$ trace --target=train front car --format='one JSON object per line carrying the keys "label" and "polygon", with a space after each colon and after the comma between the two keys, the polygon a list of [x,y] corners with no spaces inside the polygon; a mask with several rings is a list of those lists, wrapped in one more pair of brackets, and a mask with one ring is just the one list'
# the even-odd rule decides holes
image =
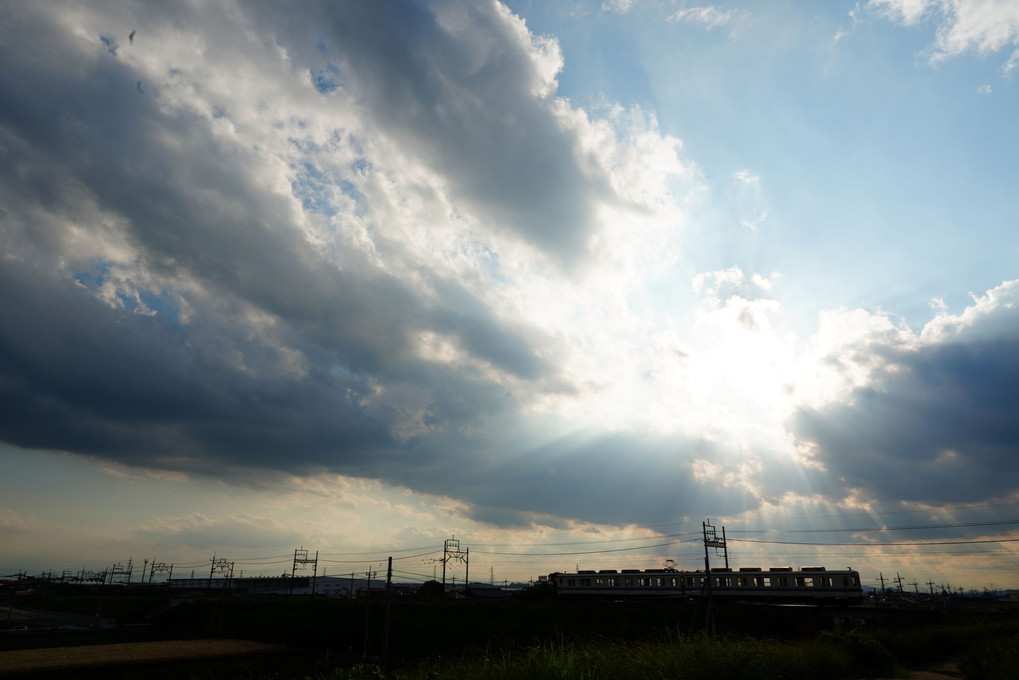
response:
{"label": "train front car", "polygon": [[729,600],[780,602],[845,603],[863,601],[859,573],[851,569],[829,570],[823,567],[776,567],[765,569],[752,567],[735,570],[727,568],[712,569],[707,583],[705,571],[682,571],[667,569],[625,570],[583,570],[573,573],[560,573],[549,576],[556,584],[558,596],[568,599],[587,598],[634,599],[694,598],[704,596],[710,591],[713,598]]}

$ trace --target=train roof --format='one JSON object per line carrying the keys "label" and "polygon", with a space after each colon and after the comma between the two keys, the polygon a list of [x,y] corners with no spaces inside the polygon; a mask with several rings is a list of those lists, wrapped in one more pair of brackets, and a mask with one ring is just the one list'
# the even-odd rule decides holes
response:
{"label": "train roof", "polygon": [[[712,567],[710,572],[723,574],[728,573],[802,573],[806,572],[849,573],[855,571],[851,568],[830,570],[823,566],[807,566],[801,567],[781,566],[773,567],[765,569],[758,567],[740,567],[735,570],[729,567]],[[704,573],[703,569],[683,570],[673,568],[658,567],[641,570],[629,568],[617,570],[613,569],[589,570],[580,570],[574,573],[579,575],[646,574],[691,574]]]}

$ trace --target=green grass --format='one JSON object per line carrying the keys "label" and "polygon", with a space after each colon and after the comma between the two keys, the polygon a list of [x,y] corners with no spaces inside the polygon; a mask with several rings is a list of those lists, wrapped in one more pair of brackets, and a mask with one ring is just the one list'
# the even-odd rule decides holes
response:
{"label": "green grass", "polygon": [[[904,676],[904,670],[886,653],[874,654],[881,647],[875,639],[860,636],[805,642],[785,642],[774,640],[737,639],[696,635],[691,637],[678,636],[659,642],[630,643],[572,644],[562,640],[535,645],[524,649],[448,660],[429,660],[395,670],[384,677],[402,680],[557,680],[702,680],[723,678],[735,680],[837,680],[882,675]],[[339,669],[308,678],[346,680],[382,677],[378,666],[360,665],[347,670]]]}
{"label": "green grass", "polygon": [[[162,611],[146,634],[160,638],[229,637],[293,645],[295,656],[275,664],[261,662],[241,668],[206,667],[183,678],[218,680],[363,680],[383,677],[380,667],[385,614],[390,609],[389,669],[384,677],[401,680],[465,679],[625,680],[629,678],[771,680],[857,680],[870,677],[904,677],[906,668],[951,658],[962,661],[967,680],[1019,680],[1019,609],[973,612],[847,610],[837,615],[846,628],[830,629],[834,619],[809,608],[734,605],[716,608],[717,636],[703,634],[705,610],[694,603],[627,603],[531,601],[491,602],[393,601],[391,609],[381,603],[325,598],[212,598],[188,601],[171,610]],[[129,620],[139,620],[160,601],[112,593],[102,604]],[[66,602],[52,594],[47,599],[47,609],[94,611],[96,599],[85,597]]]}
{"label": "green grass", "polygon": [[561,636],[523,646],[465,650],[461,655],[449,658],[440,657],[409,661],[383,675],[379,666],[368,663],[345,668],[324,669],[309,675],[295,676],[295,680],[361,680],[387,677],[394,680],[699,680],[724,678],[735,680],[852,680],[871,677],[907,677],[908,664],[927,663],[948,657],[960,659],[964,680],[1019,680],[1019,620],[1014,611],[953,617],[943,622],[923,625],[841,629],[824,631],[810,639],[785,640],[736,635],[711,636],[672,628],[652,639],[630,640],[607,638],[589,642]]}
{"label": "green grass", "polygon": [[967,651],[962,660],[961,669],[966,680],[1019,680],[1019,633],[1008,638],[986,642],[974,643]]}

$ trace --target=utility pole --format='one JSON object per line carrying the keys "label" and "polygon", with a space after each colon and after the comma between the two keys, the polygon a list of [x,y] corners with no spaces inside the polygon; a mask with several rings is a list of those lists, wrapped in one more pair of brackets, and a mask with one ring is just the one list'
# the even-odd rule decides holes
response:
{"label": "utility pole", "polygon": [[234,562],[230,562],[225,558],[221,558],[217,560],[214,553],[211,563],[209,582],[209,588],[211,591],[213,580],[213,575],[218,572],[223,573],[225,578],[224,590],[228,590],[232,580],[234,568]]}
{"label": "utility pole", "polygon": [[[450,560],[454,560],[464,562],[466,566],[466,575],[469,576],[469,548],[461,552],[459,541],[454,536],[444,542],[443,559],[442,557],[443,569],[443,578],[442,582],[443,588],[443,598],[445,598],[446,574],[446,563]],[[469,589],[469,579],[465,578],[466,589]]]}
{"label": "utility pole", "polygon": [[149,582],[151,585],[154,575],[159,574],[167,574],[167,587],[172,578],[173,564],[167,564],[163,562],[156,562],[154,557],[149,572]]}
{"label": "utility pole", "polygon": [[373,575],[373,571],[369,568],[366,574],[368,579],[367,596],[365,606],[366,615],[365,616],[364,641],[363,646],[363,658],[367,658],[367,654],[369,641],[369,616],[371,596],[371,582]]}
{"label": "utility pole", "polygon": [[127,575],[127,582],[129,585],[132,569],[132,561],[129,557],[126,567],[118,562],[114,564],[110,572],[110,583],[112,585],[116,576],[121,575]]}
{"label": "utility pole", "polygon": [[705,627],[714,635],[716,631],[713,611],[712,584],[713,577],[711,571],[709,555],[709,548],[714,548],[717,553],[720,548],[725,556],[725,563],[728,568],[727,548],[724,533],[724,526],[722,538],[718,538],[715,526],[708,524],[709,520],[702,523],[705,563],[705,581],[707,608]]}
{"label": "utility pole", "polygon": [[388,559],[387,579],[385,588],[386,606],[384,624],[382,662],[381,666],[383,676],[385,675],[387,667],[390,623],[391,590],[392,582],[392,555]]}
{"label": "utility pole", "polygon": [[108,571],[106,570],[98,574],[97,577],[99,581],[99,589],[97,601],[97,609],[95,626],[100,626],[102,619],[102,613],[103,593],[106,581]]}
{"label": "utility pole", "polygon": [[304,568],[309,564],[313,565],[312,589],[311,594],[314,595],[317,576],[318,551],[317,550],[314,558],[309,558],[309,551],[302,547],[295,550],[290,585],[290,595],[293,596],[293,587],[296,569]]}

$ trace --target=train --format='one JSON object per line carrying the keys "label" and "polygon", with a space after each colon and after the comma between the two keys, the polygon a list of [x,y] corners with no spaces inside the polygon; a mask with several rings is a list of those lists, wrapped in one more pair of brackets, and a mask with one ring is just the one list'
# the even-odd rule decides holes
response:
{"label": "train", "polygon": [[576,572],[549,574],[549,580],[554,582],[558,597],[565,599],[595,598],[624,600],[635,599],[687,599],[698,598],[708,594],[721,600],[784,603],[833,603],[848,604],[864,600],[859,573],[851,568],[832,570],[821,567],[773,567],[766,569],[755,567],[742,567],[736,570],[726,567],[710,569],[710,582],[706,582],[706,571],[683,571],[667,567],[657,569],[581,570]]}

